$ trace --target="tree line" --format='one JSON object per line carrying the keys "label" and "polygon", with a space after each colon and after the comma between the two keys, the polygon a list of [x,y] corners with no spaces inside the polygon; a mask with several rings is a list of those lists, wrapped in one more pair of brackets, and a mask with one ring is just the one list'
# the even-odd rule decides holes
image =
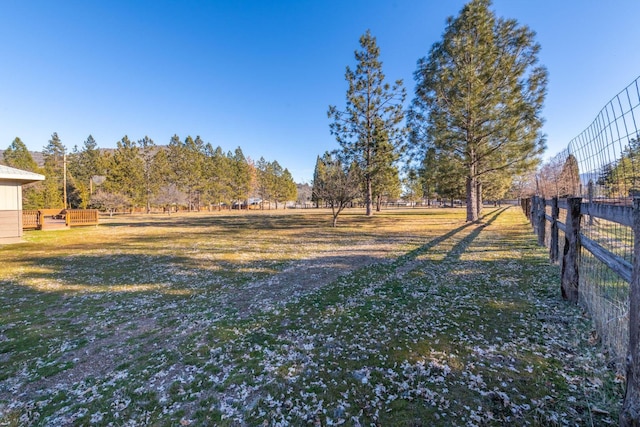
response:
{"label": "tree line", "polygon": [[[316,203],[338,208],[356,200],[362,201],[369,216],[385,201],[402,197],[411,201],[423,199],[466,199],[468,222],[479,219],[484,199],[501,199],[522,176],[538,166],[545,145],[541,113],[546,92],[547,70],[538,63],[539,46],[533,31],[511,19],[498,18],[491,9],[491,0],[472,0],[463,7],[458,16],[448,18],[442,40],[434,44],[426,56],[417,61],[414,96],[405,110],[406,92],[400,79],[389,84],[383,71],[376,39],[368,30],[360,39],[360,49],[355,51],[356,67],[346,67],[345,79],[348,84],[345,107],[329,106],[330,131],[340,148],[317,156],[313,182],[313,199]],[[80,151],[76,148],[64,158],[66,151],[55,133],[43,152],[46,181],[26,194],[27,206],[55,206],[66,202],[75,207],[118,205],[142,206],[182,204],[193,210],[206,206],[229,206],[246,202],[252,196],[278,204],[293,198],[294,186],[290,173],[276,162],[248,162],[240,148],[226,153],[197,138],[174,136],[166,147],[160,149],[147,137],[133,143],[125,135],[112,153],[98,150],[90,136]],[[21,149],[17,138],[10,148],[8,160]],[[96,176],[104,180],[96,191]],[[62,173],[63,164],[68,164],[68,175]],[[349,203],[343,200],[345,195],[352,195]],[[61,176],[69,177],[65,186]]]}
{"label": "tree line", "polygon": [[16,138],[3,153],[4,164],[12,167],[44,174],[45,181],[25,186],[23,193],[23,209],[56,208],[97,208],[112,211],[118,209],[143,208],[149,213],[153,207],[161,207],[166,210],[174,206],[182,206],[189,210],[242,207],[253,201],[264,209],[265,203],[279,205],[297,198],[297,187],[290,172],[276,161],[268,161],[261,157],[256,163],[244,156],[240,147],[228,152],[204,142],[201,138],[188,136],[183,141],[175,134],[166,146],[158,146],[147,136],[135,142],[124,136],[113,150],[100,149],[91,134],[79,149],[76,145],[69,153],[55,132],[42,151],[43,161],[39,166],[20,138]]}
{"label": "tree line", "polygon": [[[330,129],[340,147],[319,157],[314,175],[314,198],[337,208],[345,204],[344,196],[350,194],[364,201],[367,216],[373,214],[375,201],[398,192],[399,181],[407,199],[433,198],[466,199],[467,221],[476,221],[480,215],[484,198],[499,200],[523,177],[539,165],[545,146],[545,137],[541,132],[543,121],[541,114],[547,86],[547,70],[538,63],[539,45],[532,30],[514,20],[497,17],[491,9],[491,0],[472,0],[463,7],[458,16],[448,18],[442,40],[434,44],[428,54],[416,62],[414,98],[405,112],[404,105],[406,93],[401,80],[390,83],[386,81],[376,40],[368,30],[360,39],[360,49],[355,52],[356,68],[347,67],[345,77],[348,85],[345,108],[329,107]],[[399,178],[400,160],[404,160],[403,179]]]}

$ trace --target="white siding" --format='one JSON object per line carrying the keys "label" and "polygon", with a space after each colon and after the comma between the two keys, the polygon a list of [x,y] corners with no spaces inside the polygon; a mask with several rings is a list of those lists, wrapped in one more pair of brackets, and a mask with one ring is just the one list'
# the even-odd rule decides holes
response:
{"label": "white siding", "polygon": [[21,196],[21,185],[16,183],[8,182],[0,182],[0,211],[18,211],[22,209]]}
{"label": "white siding", "polygon": [[0,243],[3,238],[16,238],[22,236],[21,217],[21,211],[12,211],[2,210],[0,213]]}

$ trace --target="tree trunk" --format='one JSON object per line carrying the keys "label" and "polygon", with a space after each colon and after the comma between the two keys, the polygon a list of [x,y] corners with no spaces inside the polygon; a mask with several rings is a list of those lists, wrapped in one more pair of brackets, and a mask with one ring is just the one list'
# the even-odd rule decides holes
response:
{"label": "tree trunk", "polygon": [[467,222],[472,222],[477,221],[478,217],[478,209],[477,204],[478,200],[477,195],[477,179],[474,175],[467,177],[466,188],[466,198]]}
{"label": "tree trunk", "polygon": [[373,208],[372,193],[372,181],[371,177],[367,174],[366,179],[366,189],[365,200],[366,216],[371,216],[373,215],[373,211],[372,206]]}
{"label": "tree trunk", "polygon": [[477,182],[476,190],[477,194],[477,218],[480,218],[482,213],[483,206],[482,189],[482,184],[481,182]]}

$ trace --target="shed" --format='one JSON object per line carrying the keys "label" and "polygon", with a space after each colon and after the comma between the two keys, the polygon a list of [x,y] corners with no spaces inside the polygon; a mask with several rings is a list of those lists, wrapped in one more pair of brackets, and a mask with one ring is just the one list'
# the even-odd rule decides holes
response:
{"label": "shed", "polygon": [[37,181],[41,181],[45,179],[43,175],[10,167],[2,165],[0,165],[0,244],[18,242],[22,236],[22,185]]}

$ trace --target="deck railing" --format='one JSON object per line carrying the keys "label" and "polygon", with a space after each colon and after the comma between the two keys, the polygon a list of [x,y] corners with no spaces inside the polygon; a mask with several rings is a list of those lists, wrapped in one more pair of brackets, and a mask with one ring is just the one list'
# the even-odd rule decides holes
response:
{"label": "deck railing", "polygon": [[[42,209],[38,210],[23,210],[22,215],[23,229],[45,229],[51,227],[57,227],[51,222],[60,222],[64,219],[64,226],[68,227],[94,225],[98,225],[99,221],[99,214],[98,210],[92,209]],[[46,226],[49,222],[49,227]]]}
{"label": "deck railing", "polygon": [[93,225],[98,225],[99,219],[98,210],[92,209],[67,209],[65,216],[66,221],[66,225],[70,227],[74,226]]}

